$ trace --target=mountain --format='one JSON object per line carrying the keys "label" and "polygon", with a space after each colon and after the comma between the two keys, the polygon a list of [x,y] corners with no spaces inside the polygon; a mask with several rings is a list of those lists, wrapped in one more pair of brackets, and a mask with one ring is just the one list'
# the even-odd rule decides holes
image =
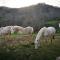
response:
{"label": "mountain", "polygon": [[29,6],[30,7],[18,8],[12,8],[1,6],[0,7],[0,26],[12,25],[16,25],[25,26],[23,27],[28,26],[33,26],[35,30],[39,30],[43,25],[44,27],[44,25],[47,21],[48,20],[55,18],[59,18],[60,16],[60,8],[58,7],[53,6],[42,3],[38,3],[40,4]]}

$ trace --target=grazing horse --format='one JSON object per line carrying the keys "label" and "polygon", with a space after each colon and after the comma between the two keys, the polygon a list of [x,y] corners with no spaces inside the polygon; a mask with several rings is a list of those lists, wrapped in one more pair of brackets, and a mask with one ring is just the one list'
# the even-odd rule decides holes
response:
{"label": "grazing horse", "polygon": [[51,41],[52,44],[52,40],[54,37],[56,30],[54,27],[44,27],[40,29],[38,33],[34,42],[35,44],[35,49],[37,49],[40,45],[40,40],[43,38],[47,40],[48,37],[49,39],[50,37]]}
{"label": "grazing horse", "polygon": [[11,33],[16,33],[14,32],[22,34],[24,32],[24,28],[20,26],[11,26]]}
{"label": "grazing horse", "polygon": [[24,28],[24,33],[27,34],[32,34],[34,31],[33,27],[29,26]]}
{"label": "grazing horse", "polygon": [[0,30],[0,35],[6,35],[11,34],[11,33],[10,29],[12,29],[8,26],[4,27],[1,27]]}

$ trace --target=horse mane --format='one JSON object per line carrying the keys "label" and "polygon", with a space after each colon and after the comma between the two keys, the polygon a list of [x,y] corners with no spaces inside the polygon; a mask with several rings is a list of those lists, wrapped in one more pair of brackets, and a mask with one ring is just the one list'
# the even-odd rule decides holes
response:
{"label": "horse mane", "polygon": [[44,32],[47,28],[48,27],[45,27],[41,28],[39,33],[41,34],[45,33]]}
{"label": "horse mane", "polygon": [[37,40],[41,37],[42,37],[44,32],[46,29],[46,27],[44,27],[40,29],[36,37],[36,41]]}

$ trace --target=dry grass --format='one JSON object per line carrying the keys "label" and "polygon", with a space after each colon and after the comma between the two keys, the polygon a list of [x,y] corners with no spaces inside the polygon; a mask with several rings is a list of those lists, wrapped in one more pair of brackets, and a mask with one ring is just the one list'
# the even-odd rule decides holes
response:
{"label": "dry grass", "polygon": [[[44,42],[46,41],[42,40],[41,43],[41,47],[38,48],[40,49],[35,50],[34,48],[34,44],[30,44],[33,43],[34,40],[36,35],[13,35],[2,37],[0,37],[1,44],[0,45],[1,46],[0,49],[0,60],[55,60],[57,56],[60,56],[60,34],[56,34],[55,37],[55,41],[54,39],[52,44],[51,44],[49,39],[48,44]],[[5,46],[2,50],[1,47],[2,47]],[[10,46],[11,46],[11,47],[10,48]]]}
{"label": "dry grass", "polygon": [[[32,35],[34,34],[30,35],[22,35],[16,34],[18,35],[10,35],[4,36],[0,36],[0,46],[6,46],[4,45],[9,46],[24,45],[29,45],[30,44],[31,46],[32,42],[33,44],[36,37],[36,34]],[[56,44],[60,43],[60,34],[56,34],[55,37],[55,41],[54,39],[52,44]],[[45,40],[41,40],[41,45],[43,46],[44,45],[48,45],[52,43],[50,42],[52,41],[48,40],[47,44]]]}
{"label": "dry grass", "polygon": [[9,46],[22,45],[27,45],[33,43],[34,38],[33,35],[8,35],[6,36],[0,36],[0,46]]}

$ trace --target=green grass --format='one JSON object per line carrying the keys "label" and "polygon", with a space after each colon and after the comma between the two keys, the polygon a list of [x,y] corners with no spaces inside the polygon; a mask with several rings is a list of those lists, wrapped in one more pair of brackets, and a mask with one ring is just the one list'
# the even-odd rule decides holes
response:
{"label": "green grass", "polygon": [[59,22],[56,20],[57,21],[53,20],[51,21],[48,21],[47,24],[55,24]]}
{"label": "green grass", "polygon": [[[12,46],[8,46],[0,47],[0,60],[56,60],[56,57],[59,56],[60,56],[60,34],[57,33],[55,39],[55,41],[54,39],[52,45],[49,40],[47,45],[45,42],[46,41],[41,41],[41,47],[37,48],[39,49],[34,49],[34,44],[22,45],[18,44],[20,45]],[[36,34],[31,35],[34,37],[35,35]],[[16,34],[15,37],[17,36]],[[12,36],[14,36],[13,34]]]}
{"label": "green grass", "polygon": [[60,22],[60,18],[54,18],[56,19],[47,20],[45,24],[45,25],[50,26],[58,27],[58,23]]}

